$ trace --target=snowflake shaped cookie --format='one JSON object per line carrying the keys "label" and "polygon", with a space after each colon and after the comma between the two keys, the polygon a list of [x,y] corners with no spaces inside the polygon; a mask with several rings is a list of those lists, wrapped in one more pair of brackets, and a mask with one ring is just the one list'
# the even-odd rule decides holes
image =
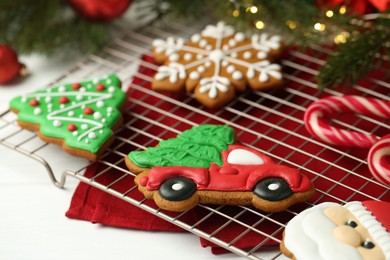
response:
{"label": "snowflake shaped cookie", "polygon": [[281,54],[282,50],[281,38],[277,36],[270,36],[265,33],[247,38],[242,32],[235,32],[233,27],[225,25],[222,21],[216,25],[208,25],[201,33],[192,35],[187,41],[181,38],[168,37],[166,40],[158,39],[153,42],[153,53],[157,63],[161,64],[152,82],[152,90],[167,92],[179,92],[185,89],[190,93],[194,93],[194,97],[206,107],[215,108],[221,107],[233,99],[236,93],[244,91],[248,86],[255,90],[262,90],[282,85],[282,73],[280,65],[271,62]]}

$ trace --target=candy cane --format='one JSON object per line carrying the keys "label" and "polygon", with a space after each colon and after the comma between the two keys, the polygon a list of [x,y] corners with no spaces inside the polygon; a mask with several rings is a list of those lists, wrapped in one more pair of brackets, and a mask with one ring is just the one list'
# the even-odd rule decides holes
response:
{"label": "candy cane", "polygon": [[390,159],[389,161],[390,155],[390,134],[380,139],[370,150],[368,156],[368,160],[367,158],[369,168],[374,177],[378,180],[385,184],[390,185]]}
{"label": "candy cane", "polygon": [[312,103],[305,112],[304,120],[307,130],[314,136],[325,142],[338,145],[367,148],[371,148],[368,157],[368,164],[371,172],[376,179],[390,186],[390,164],[388,159],[390,155],[390,134],[382,138],[372,134],[358,132],[346,130],[331,126],[322,118],[333,113],[348,112],[357,113],[372,117],[390,118],[390,102],[372,98],[367,98],[356,96],[343,96],[341,97],[331,96]]}

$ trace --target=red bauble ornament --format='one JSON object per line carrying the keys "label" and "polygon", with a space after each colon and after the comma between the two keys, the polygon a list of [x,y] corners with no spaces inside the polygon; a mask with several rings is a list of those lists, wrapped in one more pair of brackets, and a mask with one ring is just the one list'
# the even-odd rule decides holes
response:
{"label": "red bauble ornament", "polygon": [[94,110],[92,108],[88,107],[87,106],[84,110],[84,112],[86,115],[90,115],[94,113]]}
{"label": "red bauble ornament", "polygon": [[18,59],[16,52],[8,45],[4,44],[0,44],[0,84],[5,84],[10,82],[18,76],[23,74],[24,72],[24,65],[19,62]]}
{"label": "red bauble ornament", "polygon": [[81,84],[79,83],[73,83],[71,87],[72,87],[73,90],[77,90],[81,88]]}
{"label": "red bauble ornament", "polygon": [[131,0],[68,0],[69,5],[73,8],[76,13],[85,18],[92,21],[111,21],[123,14],[127,9],[131,2]]}
{"label": "red bauble ornament", "polygon": [[69,130],[67,131],[73,132],[77,130],[77,126],[74,124],[69,124],[67,128]]}
{"label": "red bauble ornament", "polygon": [[105,85],[104,85],[100,83],[96,85],[96,90],[100,91],[104,91],[105,89]]}
{"label": "red bauble ornament", "polygon": [[59,98],[59,103],[62,104],[66,104],[70,101],[69,100],[66,96],[63,96]]}

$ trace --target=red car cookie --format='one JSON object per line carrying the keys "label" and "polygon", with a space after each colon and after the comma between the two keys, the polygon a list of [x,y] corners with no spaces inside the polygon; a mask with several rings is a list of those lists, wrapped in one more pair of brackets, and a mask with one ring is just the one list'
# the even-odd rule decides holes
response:
{"label": "red car cookie", "polygon": [[[131,152],[126,158],[126,163],[130,170],[138,174],[135,181],[140,191],[149,199],[153,198],[157,205],[162,208],[173,211],[183,211],[191,208],[200,203],[230,205],[252,205],[257,208],[269,212],[281,211],[292,205],[306,200],[312,196],[315,190],[308,178],[295,169],[273,163],[269,157],[256,150],[234,143],[234,132],[230,127],[214,125],[202,125],[183,132],[177,138],[161,141],[158,147],[149,148],[146,152]],[[150,155],[156,152],[159,153],[153,167],[143,159],[154,157]],[[185,158],[185,154],[200,156],[199,162]],[[180,157],[190,165],[186,165],[174,160]],[[171,147],[173,143],[178,144],[176,148]],[[195,152],[187,149],[194,147]],[[212,132],[219,131],[219,136]],[[222,138],[226,141],[223,146]],[[169,151],[174,153],[169,155]],[[185,152],[181,153],[182,148]],[[200,139],[195,138],[197,135]],[[210,130],[211,134],[207,134]]]}

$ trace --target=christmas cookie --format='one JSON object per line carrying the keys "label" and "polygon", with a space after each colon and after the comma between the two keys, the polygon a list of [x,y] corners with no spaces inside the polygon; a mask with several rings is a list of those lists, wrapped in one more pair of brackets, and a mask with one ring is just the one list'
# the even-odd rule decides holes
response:
{"label": "christmas cookie", "polygon": [[122,117],[119,110],[124,103],[126,98],[125,94],[121,89],[121,82],[114,74],[104,78],[70,84],[63,84],[56,86],[39,90],[30,94],[19,96],[11,100],[10,105],[10,109],[17,114],[17,122],[21,127],[35,131],[39,130],[39,136],[45,141],[62,145],[65,151],[74,155],[84,157],[94,162],[105,149],[113,141],[113,130],[117,128],[122,122]]}
{"label": "christmas cookie", "polygon": [[220,22],[216,25],[209,25],[200,33],[192,35],[189,40],[170,37],[165,40],[158,39],[153,42],[153,54],[157,63],[161,64],[152,82],[152,89],[158,91],[179,92],[185,89],[188,93],[194,93],[194,98],[207,107],[212,108],[218,108],[232,100],[238,92],[244,91],[248,86],[255,90],[262,90],[282,85],[282,76],[281,65],[272,62],[282,53],[282,45],[280,36],[271,36],[265,33],[259,35],[255,34],[248,38],[241,32],[235,32],[232,27]]}
{"label": "christmas cookie", "polygon": [[280,247],[283,253],[290,258],[302,260],[322,259],[337,260],[351,259],[378,260],[390,259],[390,234],[388,230],[390,223],[390,203],[377,201],[366,201],[360,202],[354,201],[342,206],[336,203],[324,203],[317,205],[302,212],[295,217],[288,223],[284,232],[284,237]]}
{"label": "christmas cookie", "polygon": [[201,125],[183,132],[175,138],[160,141],[158,146],[149,148],[145,151],[132,151],[125,159],[127,167],[137,175],[135,181],[140,191],[149,199],[153,199],[160,208],[175,211],[183,211],[191,208],[200,203],[230,205],[252,205],[258,209],[270,212],[282,211],[293,204],[305,201],[313,195],[315,190],[308,178],[295,169],[273,163],[269,157],[254,149],[235,143],[235,134],[233,129],[227,126],[217,125]]}

